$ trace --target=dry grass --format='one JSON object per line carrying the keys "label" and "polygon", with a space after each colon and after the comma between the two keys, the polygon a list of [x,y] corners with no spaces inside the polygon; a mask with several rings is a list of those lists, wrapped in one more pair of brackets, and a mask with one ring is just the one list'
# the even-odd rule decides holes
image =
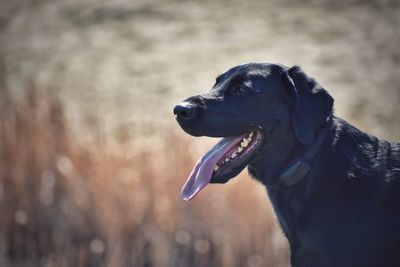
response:
{"label": "dry grass", "polygon": [[211,186],[192,202],[186,203],[180,200],[180,188],[194,161],[189,142],[176,136],[166,136],[163,142],[150,150],[132,146],[110,149],[96,132],[95,128],[83,137],[72,133],[60,102],[55,96],[48,93],[42,94],[32,87],[22,101],[12,101],[4,95],[0,125],[0,248],[0,266],[168,266],[219,266],[223,267],[246,266],[287,266],[287,249],[267,203],[264,190],[249,179],[240,178],[224,186]]}

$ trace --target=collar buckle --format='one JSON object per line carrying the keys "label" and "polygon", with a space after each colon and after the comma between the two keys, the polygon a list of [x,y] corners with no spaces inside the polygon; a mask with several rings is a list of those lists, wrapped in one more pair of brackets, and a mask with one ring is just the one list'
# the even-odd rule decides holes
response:
{"label": "collar buckle", "polygon": [[301,181],[310,170],[310,166],[306,161],[302,160],[299,160],[296,162],[287,170],[280,176],[280,180],[282,181],[285,186],[291,186]]}

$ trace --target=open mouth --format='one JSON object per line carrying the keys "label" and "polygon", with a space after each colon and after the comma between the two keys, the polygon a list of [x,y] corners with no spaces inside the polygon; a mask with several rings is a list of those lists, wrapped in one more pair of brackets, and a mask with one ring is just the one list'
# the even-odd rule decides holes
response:
{"label": "open mouth", "polygon": [[186,182],[182,189],[182,199],[188,201],[191,199],[207,185],[211,182],[218,182],[219,179],[231,178],[248,165],[250,161],[257,153],[263,141],[263,133],[259,130],[254,130],[235,137],[227,137],[223,138],[205,154],[201,157],[195,165]]}

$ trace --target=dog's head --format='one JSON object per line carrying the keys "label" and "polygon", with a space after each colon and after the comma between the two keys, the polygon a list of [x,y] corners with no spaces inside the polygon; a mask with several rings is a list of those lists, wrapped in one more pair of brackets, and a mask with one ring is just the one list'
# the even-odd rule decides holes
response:
{"label": "dog's head", "polygon": [[279,144],[286,138],[293,138],[297,142],[303,145],[311,145],[314,141],[316,132],[320,125],[330,117],[332,113],[333,99],[327,92],[297,66],[290,68],[280,65],[251,63],[234,67],[217,77],[215,84],[210,91],[204,94],[191,97],[177,105],[174,109],[174,113],[179,124],[189,134],[197,136],[223,137],[223,139],[208,152],[197,162],[182,191],[182,199],[189,200],[209,183],[223,183],[234,177],[253,161],[259,158],[273,150],[280,149]]}

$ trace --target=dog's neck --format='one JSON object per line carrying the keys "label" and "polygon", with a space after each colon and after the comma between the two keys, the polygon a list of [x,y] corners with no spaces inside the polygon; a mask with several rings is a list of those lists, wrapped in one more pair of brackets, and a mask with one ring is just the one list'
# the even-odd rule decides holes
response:
{"label": "dog's neck", "polygon": [[330,119],[318,129],[316,140],[310,146],[306,146],[297,141],[295,136],[289,133],[285,136],[280,136],[279,141],[275,142],[272,147],[266,147],[265,150],[269,152],[262,153],[266,156],[256,160],[250,164],[248,169],[251,176],[252,176],[269,188],[272,188],[280,186],[292,186],[299,182],[307,176],[310,168],[310,162],[312,162],[322,145],[326,137],[328,129],[331,125],[332,120]]}
{"label": "dog's neck", "polygon": [[[320,186],[321,179],[318,180],[319,176],[319,171],[325,167],[325,164],[330,164],[330,162],[321,156],[318,152],[324,151],[324,155],[328,155],[325,146],[331,142],[334,134],[332,121],[330,119],[320,130],[316,142],[310,146],[305,146],[299,143],[294,136],[284,136],[285,141],[277,144],[279,149],[272,150],[263,158],[249,165],[249,171],[252,176],[264,184],[266,187],[273,206],[283,229],[291,244],[292,245],[297,243],[296,227],[290,224],[294,222],[293,217],[298,216],[302,208],[300,204],[305,202],[299,200],[308,198],[309,193],[319,191],[314,189]],[[311,149],[313,158],[309,159],[310,169],[301,179],[290,185],[285,185],[280,178],[292,166],[300,159],[307,158],[307,154]]]}
{"label": "dog's neck", "polygon": [[301,147],[297,148],[297,146],[295,138],[292,134],[288,133],[288,134],[273,144],[273,147],[266,147],[265,150],[269,152],[261,153],[265,156],[255,160],[249,164],[248,169],[250,175],[268,187],[274,187],[277,183],[280,172],[284,165],[289,163],[289,158],[293,157],[292,154],[297,154],[292,150],[301,149]]}
{"label": "dog's neck", "polygon": [[[304,158],[305,154],[309,151],[309,147],[300,144],[295,137],[289,134],[286,138],[282,138],[282,142],[278,143],[277,149],[267,154],[265,158],[261,159],[253,164],[249,165],[249,170],[250,174],[266,186],[272,204],[281,226],[292,248],[297,245],[299,241],[295,225],[293,225],[293,217],[297,216],[299,212],[299,205],[295,205],[295,210],[293,210],[292,200],[292,190],[304,183],[297,183],[288,186],[283,184],[280,178],[289,168],[298,162],[299,158]],[[308,173],[304,173],[302,179],[305,180],[309,179]],[[320,148],[320,144],[318,144],[318,148]],[[301,190],[305,192],[309,190]]]}

